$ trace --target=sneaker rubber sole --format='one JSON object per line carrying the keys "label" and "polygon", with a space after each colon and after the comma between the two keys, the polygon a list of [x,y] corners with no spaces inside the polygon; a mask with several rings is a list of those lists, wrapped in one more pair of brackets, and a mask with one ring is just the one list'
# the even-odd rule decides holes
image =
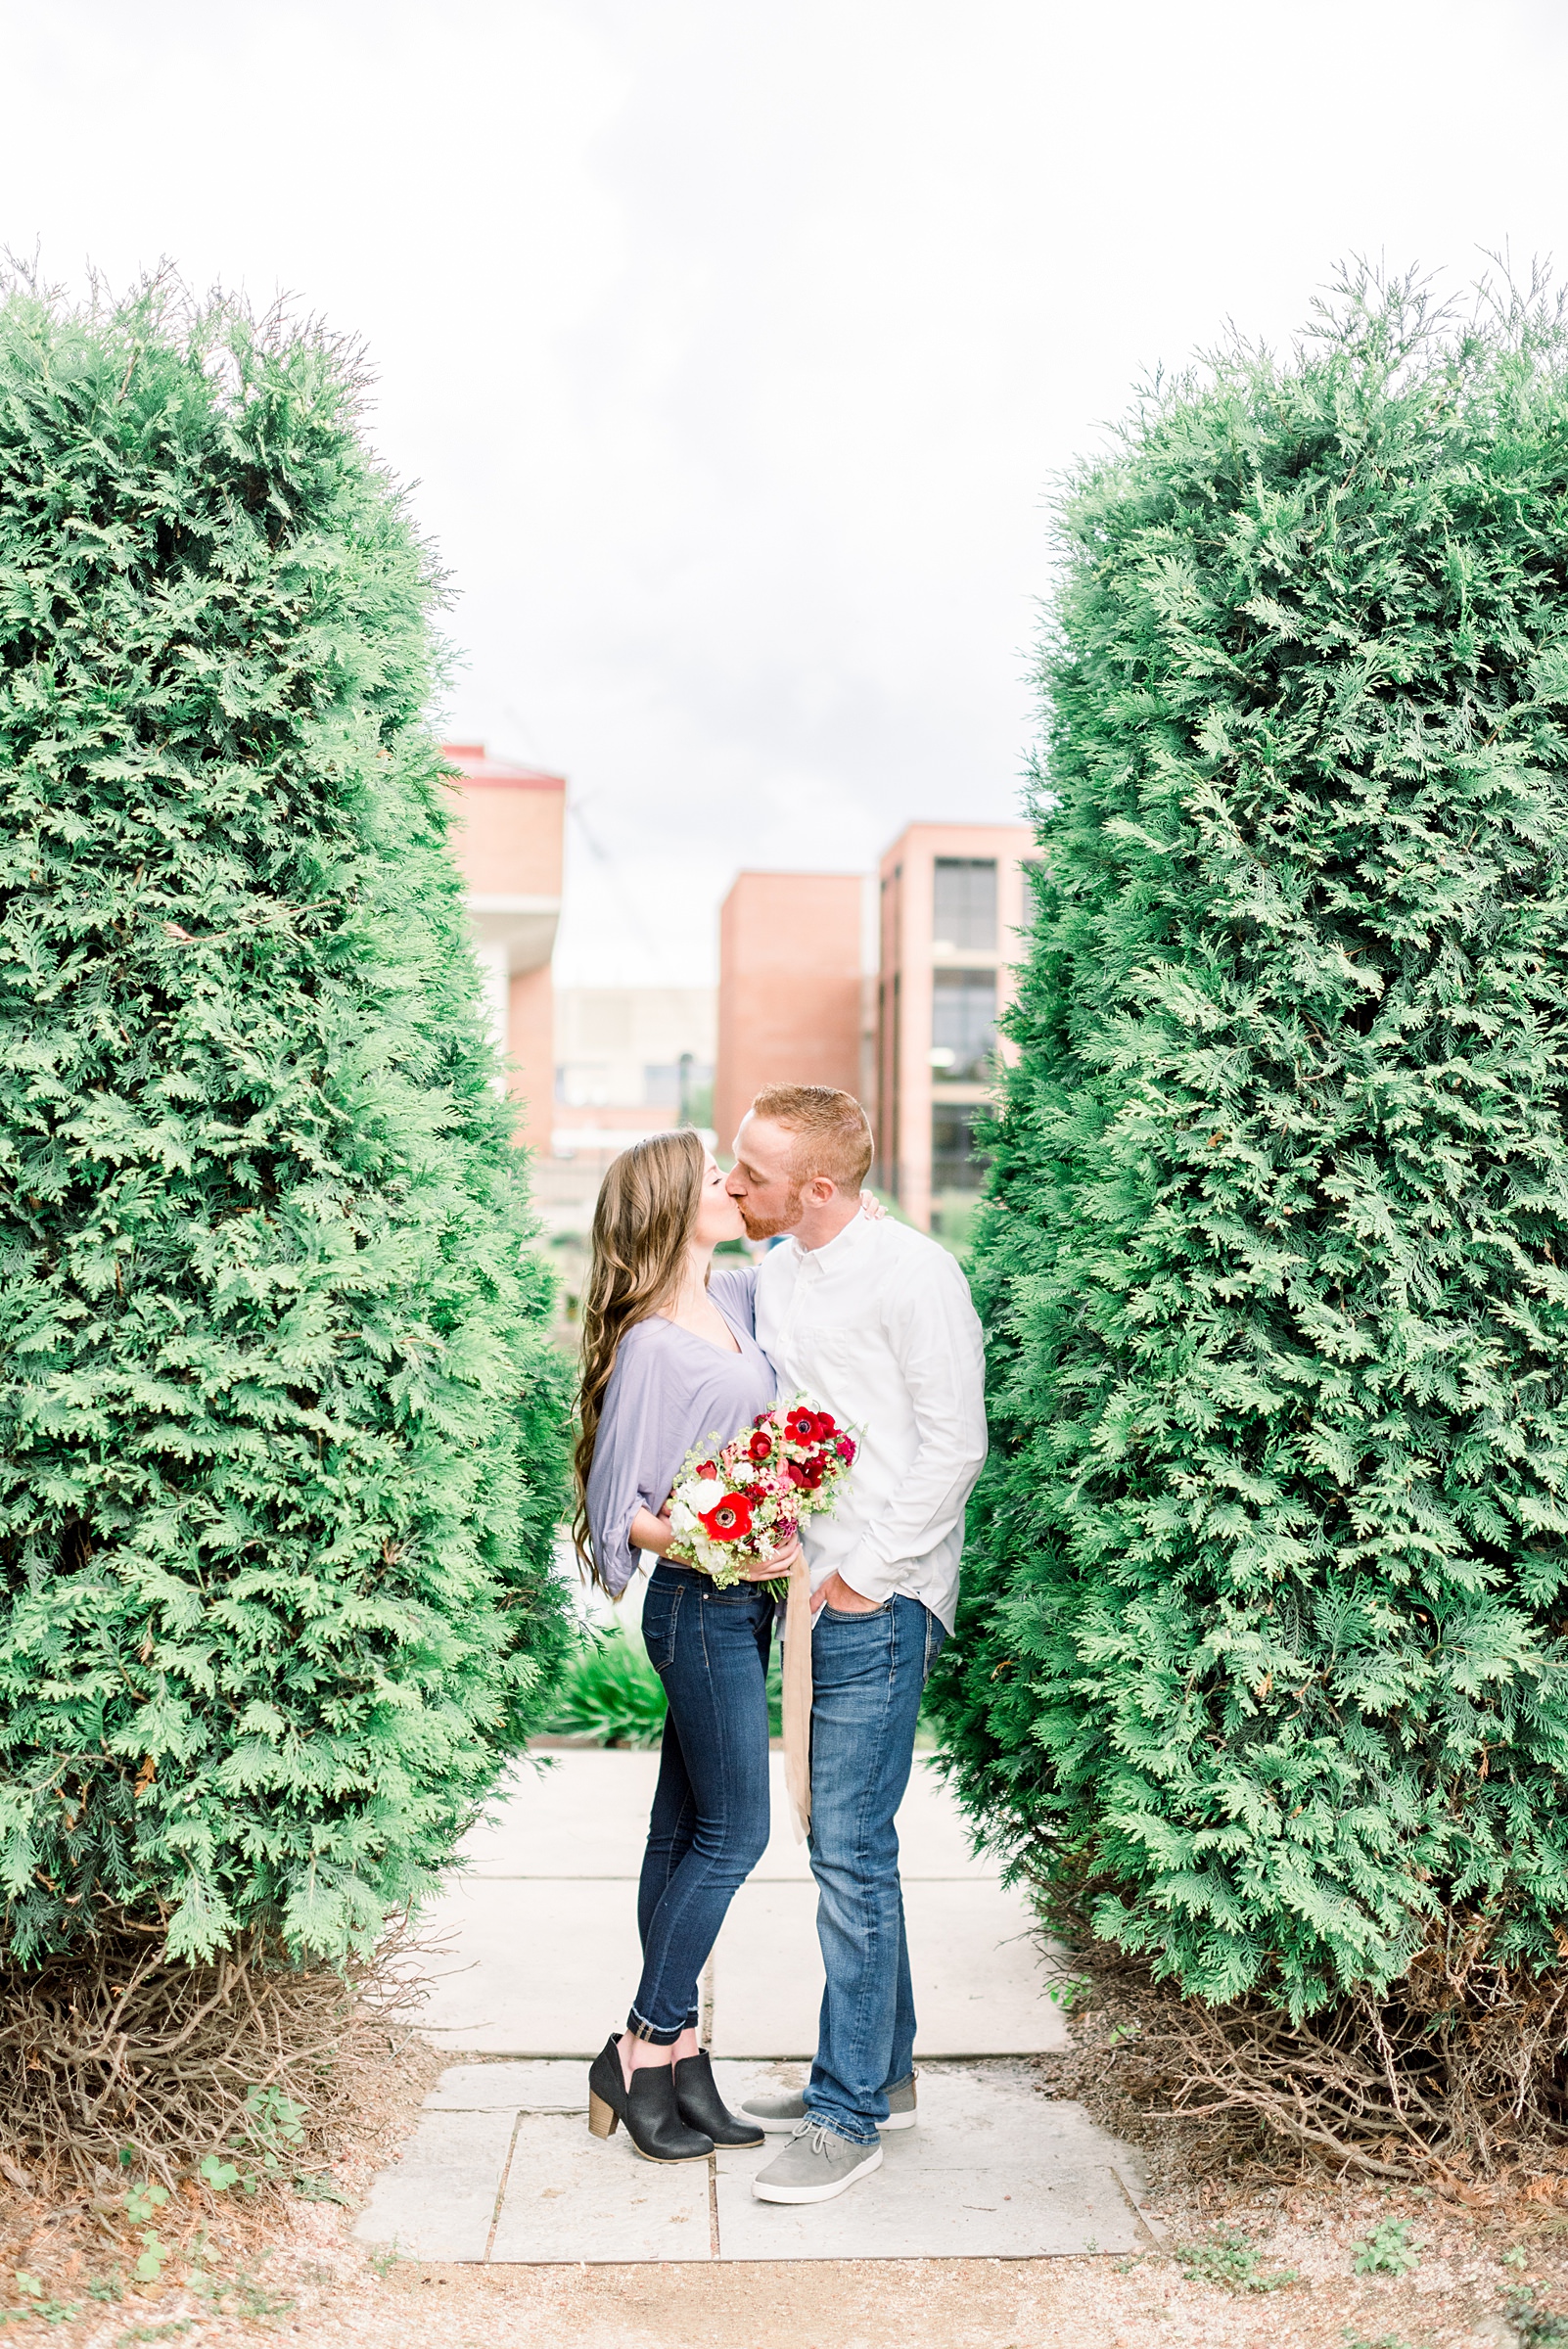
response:
{"label": "sneaker rubber sole", "polygon": [[767,2186],[761,2177],[753,2180],[754,2197],[768,2202],[787,2204],[810,2204],[834,2198],[862,2177],[882,2166],[884,2156],[880,2143],[864,2148],[864,2158],[840,2176],[825,2184],[800,2187]]}

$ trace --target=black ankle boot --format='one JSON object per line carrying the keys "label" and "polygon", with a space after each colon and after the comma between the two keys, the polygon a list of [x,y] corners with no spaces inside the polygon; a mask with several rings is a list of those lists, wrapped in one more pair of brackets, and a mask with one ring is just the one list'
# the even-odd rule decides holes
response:
{"label": "black ankle boot", "polygon": [[677,2162],[705,2159],[715,2148],[711,2135],[686,2125],[677,2107],[671,2065],[643,2066],[632,2071],[628,2094],[619,2055],[620,2034],[613,2034],[589,2070],[589,2130],[596,2138],[609,2139],[623,2120],[637,2153],[653,2161]]}
{"label": "black ankle boot", "polygon": [[765,2133],[755,2123],[738,2116],[725,2105],[717,2091],[708,2050],[703,2050],[694,2057],[678,2060],[672,2065],[675,2099],[681,2121],[707,2134],[716,2145],[734,2147],[761,2145]]}

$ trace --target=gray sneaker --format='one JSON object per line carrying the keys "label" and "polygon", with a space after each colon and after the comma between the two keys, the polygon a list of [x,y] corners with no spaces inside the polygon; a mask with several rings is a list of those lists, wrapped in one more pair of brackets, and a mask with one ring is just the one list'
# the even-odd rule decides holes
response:
{"label": "gray sneaker", "polygon": [[[757,2096],[744,2102],[740,2108],[742,2113],[768,2133],[789,2135],[807,2117],[803,2092],[775,2096]],[[886,2091],[890,2107],[889,2117],[878,2126],[883,2133],[912,2128],[917,2124],[916,2094],[916,2075],[912,2072],[908,2077]]]}
{"label": "gray sneaker", "polygon": [[884,2158],[880,2142],[866,2146],[844,2138],[807,2117],[797,2124],[788,2142],[773,2161],[753,2179],[753,2191],[756,2198],[774,2203],[799,2204],[819,2202],[839,2195],[859,2177],[881,2166]]}

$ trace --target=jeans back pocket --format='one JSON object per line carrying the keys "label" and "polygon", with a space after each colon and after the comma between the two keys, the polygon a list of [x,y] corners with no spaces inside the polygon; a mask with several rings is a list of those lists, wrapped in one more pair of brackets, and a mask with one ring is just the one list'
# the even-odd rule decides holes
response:
{"label": "jeans back pocket", "polygon": [[643,1642],[650,1662],[661,1676],[673,1662],[678,1612],[683,1593],[680,1589],[663,1589],[651,1584],[645,1597],[641,1626]]}

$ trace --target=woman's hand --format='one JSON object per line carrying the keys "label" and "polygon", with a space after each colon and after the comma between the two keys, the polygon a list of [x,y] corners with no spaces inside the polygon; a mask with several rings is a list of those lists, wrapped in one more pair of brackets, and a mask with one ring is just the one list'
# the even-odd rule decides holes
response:
{"label": "woman's hand", "polygon": [[788,1575],[797,1559],[803,1554],[800,1541],[797,1535],[782,1548],[753,1562],[746,1568],[744,1580],[768,1581]]}
{"label": "woman's hand", "polygon": [[887,1210],[881,1201],[870,1191],[862,1189],[859,1195],[859,1211],[869,1221],[886,1219]]}

